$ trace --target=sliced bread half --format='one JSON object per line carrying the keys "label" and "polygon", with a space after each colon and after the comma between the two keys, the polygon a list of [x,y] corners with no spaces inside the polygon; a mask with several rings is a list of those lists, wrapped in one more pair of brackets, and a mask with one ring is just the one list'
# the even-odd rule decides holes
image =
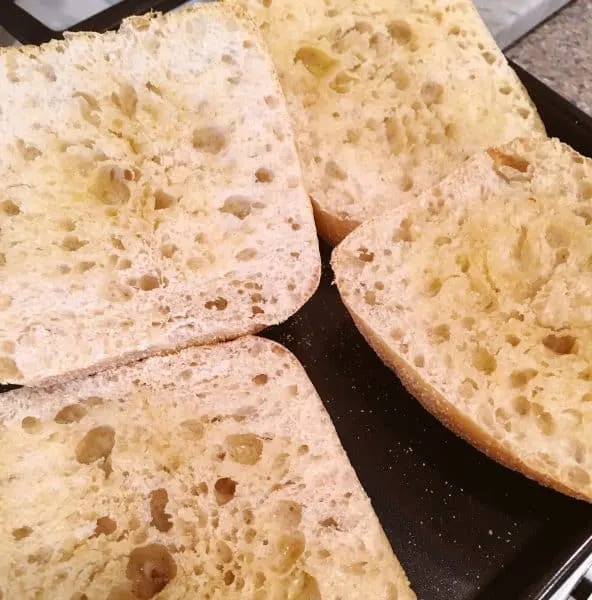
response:
{"label": "sliced bread half", "polygon": [[224,344],[187,349],[178,354],[153,358],[45,390],[22,389],[0,396],[1,447],[0,458],[0,532],[0,592],[3,598],[50,600],[95,599],[124,600],[157,598],[175,600],[194,598],[317,600],[411,600],[415,598],[342,447],[328,415],[301,365],[286,349],[268,340],[248,337]]}
{"label": "sliced bread half", "polygon": [[412,199],[419,191],[432,186],[474,153],[521,136],[545,132],[542,124],[524,88],[496,45],[470,0],[445,0],[441,1],[399,0],[225,0],[234,6],[243,7],[259,24],[275,61],[293,120],[308,189],[314,204],[318,229],[325,239],[335,244],[364,220]]}
{"label": "sliced bread half", "polygon": [[334,251],[332,260],[341,297],[368,342],[424,406],[449,427],[496,460],[562,492],[592,501],[592,161],[556,140],[523,139],[472,157],[463,167],[417,201],[361,226]]}
{"label": "sliced bread half", "polygon": [[77,372],[93,370],[163,350],[235,337],[280,322],[295,312],[316,289],[320,273],[320,258],[310,203],[302,183],[300,165],[283,96],[273,66],[257,32],[222,5],[200,6],[163,16],[132,17],[116,33],[76,33],[43,46],[1,49],[0,59],[0,381],[27,384],[48,383]]}

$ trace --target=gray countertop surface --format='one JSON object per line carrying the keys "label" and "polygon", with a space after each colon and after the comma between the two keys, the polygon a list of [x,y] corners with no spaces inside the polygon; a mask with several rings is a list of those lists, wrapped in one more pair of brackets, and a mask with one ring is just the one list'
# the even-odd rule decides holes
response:
{"label": "gray countertop surface", "polygon": [[[507,51],[508,56],[545,83],[585,111],[592,115],[592,0],[575,0],[522,39]],[[0,45],[11,43],[9,36],[0,28]]]}
{"label": "gray countertop surface", "polygon": [[546,22],[542,24],[508,50],[507,55],[521,66],[586,112],[592,115],[592,0],[575,0]]}

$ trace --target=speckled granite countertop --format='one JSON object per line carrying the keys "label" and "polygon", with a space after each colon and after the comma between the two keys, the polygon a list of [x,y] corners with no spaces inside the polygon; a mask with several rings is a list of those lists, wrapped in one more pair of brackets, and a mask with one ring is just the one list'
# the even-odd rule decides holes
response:
{"label": "speckled granite countertop", "polygon": [[585,111],[592,115],[592,0],[575,0],[516,44],[506,52],[508,56],[528,71]]}
{"label": "speckled granite countertop", "polygon": [[[575,0],[507,51],[509,57],[588,113],[592,115],[592,0]],[[0,27],[0,45],[9,44],[11,39]]]}

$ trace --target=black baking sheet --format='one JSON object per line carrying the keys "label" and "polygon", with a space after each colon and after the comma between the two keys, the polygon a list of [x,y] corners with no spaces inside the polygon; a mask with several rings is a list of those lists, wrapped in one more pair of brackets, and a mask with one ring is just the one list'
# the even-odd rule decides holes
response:
{"label": "black baking sheet", "polygon": [[[328,263],[330,248],[323,246],[323,281],[315,296],[292,320],[265,334],[289,347],[303,363],[333,419],[341,439],[420,600],[548,600],[584,557],[592,553],[592,506],[558,494],[492,462],[442,426],[409,396],[391,371],[384,366],[357,331],[339,299]],[[582,153],[592,157],[592,119],[523,70],[515,67],[541,113],[549,134],[560,138]]]}
{"label": "black baking sheet", "polygon": [[[592,552],[592,507],[543,488],[489,460],[449,432],[419,406],[361,338],[340,301],[328,265],[329,247],[323,246],[323,282],[312,300],[289,322],[268,331],[266,335],[286,345],[301,360],[332,417],[343,444],[410,579],[419,600],[547,600],[584,557]],[[592,157],[592,119],[517,67],[550,132],[583,153]],[[28,42],[38,43],[53,35],[42,28],[24,30],[21,21],[10,20],[12,32]],[[110,27],[122,16],[116,12],[87,24],[98,30]],[[168,0],[161,2],[131,2],[137,10],[148,4],[169,8],[179,3]]]}

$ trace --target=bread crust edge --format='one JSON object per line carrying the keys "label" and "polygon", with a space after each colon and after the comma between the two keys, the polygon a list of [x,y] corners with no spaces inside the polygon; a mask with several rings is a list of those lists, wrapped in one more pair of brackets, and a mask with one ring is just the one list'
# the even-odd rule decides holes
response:
{"label": "bread crust edge", "polygon": [[372,329],[341,296],[342,300],[360,333],[383,362],[395,373],[412,396],[433,416],[459,437],[496,462],[531,479],[544,486],[548,487],[579,500],[592,502],[592,495],[587,495],[546,474],[531,467],[501,444],[481,427],[446,400],[444,396],[421,378],[405,359],[396,353],[375,334]]}

